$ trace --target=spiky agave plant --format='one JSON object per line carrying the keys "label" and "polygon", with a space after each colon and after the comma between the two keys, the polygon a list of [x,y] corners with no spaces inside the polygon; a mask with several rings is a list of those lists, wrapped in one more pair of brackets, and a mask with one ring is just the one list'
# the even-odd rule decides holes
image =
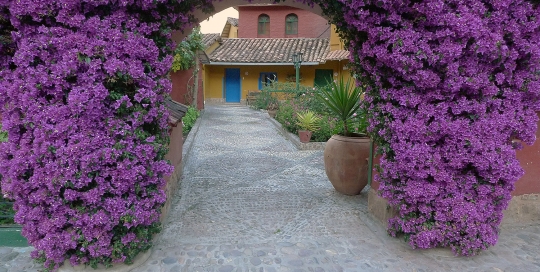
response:
{"label": "spiky agave plant", "polygon": [[297,113],[297,120],[298,120],[297,124],[301,129],[305,130],[312,131],[312,132],[316,130],[320,127],[319,123],[321,119],[320,117],[316,115],[313,111],[308,110],[306,111]]}
{"label": "spiky agave plant", "polygon": [[345,81],[342,76],[338,81],[331,81],[326,86],[322,87],[316,95],[316,97],[326,105],[331,114],[338,118],[343,122],[344,136],[350,136],[351,134],[348,128],[348,121],[354,117],[354,113],[357,112],[360,107],[360,102],[363,91],[359,86],[356,86],[355,81],[350,78]]}

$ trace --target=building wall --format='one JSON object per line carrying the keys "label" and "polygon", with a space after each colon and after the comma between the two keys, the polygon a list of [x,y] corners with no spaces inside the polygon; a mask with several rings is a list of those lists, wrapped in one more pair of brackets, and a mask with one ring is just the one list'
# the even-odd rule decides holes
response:
{"label": "building wall", "polygon": [[336,26],[332,24],[331,26],[330,41],[330,51],[341,50],[345,50],[345,48],[344,41],[341,39],[337,33],[337,31]]}
{"label": "building wall", "polygon": [[229,37],[227,38],[238,38],[238,28],[237,26],[233,26],[231,25],[229,33]]}
{"label": "building wall", "polygon": [[[265,72],[270,72],[277,73],[278,82],[285,82],[288,76],[295,77],[296,71],[293,65],[283,66],[274,65],[262,66],[231,66],[205,65],[204,71],[206,82],[204,93],[205,93],[205,99],[219,99],[224,98],[223,86],[224,82],[225,70],[227,68],[239,68],[241,76],[241,99],[244,100],[249,91],[259,90],[259,81],[260,73]],[[314,83],[316,69],[332,69],[337,75],[335,73],[335,79],[339,78],[343,73],[345,79],[351,78],[348,70],[343,70],[343,68],[349,61],[330,61],[324,64],[313,66],[301,66],[300,72],[302,80],[299,84],[303,85],[313,87]]]}
{"label": "building wall", "polygon": [[214,50],[220,46],[220,42],[214,42],[214,43],[209,46],[209,47],[205,49],[205,53],[208,55],[210,55]]}
{"label": "building wall", "polygon": [[[187,105],[191,105],[192,101],[187,101],[188,85],[188,81],[191,86],[196,77],[193,77],[193,72],[195,68],[192,68],[188,70],[182,70],[175,72],[171,72],[170,76],[171,76],[172,85],[171,98],[176,101],[183,104]],[[199,86],[197,106],[198,110],[203,109],[204,105],[204,89],[203,74],[200,69],[198,78],[199,82]],[[203,64],[199,64],[201,68]]]}
{"label": "building wall", "polygon": [[[287,6],[239,6],[239,23],[238,38],[258,38],[258,18],[262,13],[267,14],[270,18],[270,33],[267,38],[324,38],[329,38],[329,36],[324,37],[320,36],[323,33],[330,27],[326,19],[309,11]],[[285,17],[292,12],[298,16],[298,35],[285,35]]]}
{"label": "building wall", "polygon": [[[531,146],[525,145],[523,149],[517,151],[517,157],[520,162],[521,167],[524,169],[525,173],[515,184],[515,189],[512,194],[515,196],[526,194],[540,194],[540,144],[538,140],[540,137],[540,129],[537,129],[536,135],[537,141]],[[540,112],[536,113],[538,114],[540,118]]]}
{"label": "building wall", "polygon": [[167,200],[161,211],[160,221],[164,223],[166,219],[171,206],[174,194],[178,191],[179,181],[182,175],[182,171],[183,169],[182,165],[183,143],[183,126],[181,121],[175,127],[171,127],[169,131],[170,139],[169,150],[165,157],[166,160],[169,160],[174,169],[173,173],[169,176],[165,177],[166,181],[165,190]]}

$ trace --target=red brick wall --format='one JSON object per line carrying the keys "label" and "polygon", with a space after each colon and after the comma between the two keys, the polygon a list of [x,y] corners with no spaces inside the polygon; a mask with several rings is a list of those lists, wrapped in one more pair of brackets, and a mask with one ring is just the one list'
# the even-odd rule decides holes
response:
{"label": "red brick wall", "polygon": [[[273,38],[293,38],[297,37],[302,38],[317,38],[330,26],[325,19],[320,16],[305,10],[295,8],[286,6],[239,6],[239,21],[238,38],[258,38],[258,17],[262,14],[267,14],[270,18],[270,34],[264,37]],[[298,35],[285,35],[285,17],[292,12],[298,16]],[[329,38],[329,35],[325,35],[328,37],[320,37],[323,38]]]}

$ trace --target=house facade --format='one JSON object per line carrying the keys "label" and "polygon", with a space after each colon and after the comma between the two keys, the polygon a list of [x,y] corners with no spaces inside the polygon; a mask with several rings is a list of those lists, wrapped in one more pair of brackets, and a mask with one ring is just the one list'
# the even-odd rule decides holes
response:
{"label": "house facade", "polygon": [[239,14],[237,29],[238,38],[223,38],[229,37],[234,21],[228,20],[224,29],[228,33],[221,33],[222,38],[215,49],[207,51],[208,62],[203,66],[203,79],[204,99],[206,103],[244,103],[247,95],[250,91],[259,90],[271,79],[281,82],[289,81],[294,82],[296,73],[292,59],[292,55],[298,52],[304,53],[300,71],[301,84],[308,86],[318,86],[341,76],[351,77],[347,68],[349,52],[343,49],[343,43],[335,32],[335,28],[323,18],[308,11],[287,6],[273,5],[246,5],[237,7]]}
{"label": "house facade", "polygon": [[[196,107],[200,110],[204,108],[204,87],[205,83],[204,78],[204,63],[208,63],[208,58],[207,53],[211,52],[219,46],[219,42],[222,38],[218,32],[213,34],[204,34],[203,37],[204,51],[198,52],[196,58],[197,65],[187,70],[182,70],[175,72],[171,72],[172,89],[171,96],[172,99],[183,104],[195,106],[196,101]],[[196,87],[198,89],[197,94],[197,99],[194,99],[191,89]]]}
{"label": "house facade", "polygon": [[287,6],[275,5],[247,5],[238,7],[239,15],[238,23],[239,21],[238,37],[243,38],[329,38],[330,30],[330,26],[326,19],[309,11],[304,10]]}

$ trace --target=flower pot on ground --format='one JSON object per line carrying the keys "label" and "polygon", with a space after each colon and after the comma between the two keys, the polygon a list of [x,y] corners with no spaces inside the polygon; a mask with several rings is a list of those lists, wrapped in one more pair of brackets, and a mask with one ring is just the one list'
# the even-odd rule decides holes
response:
{"label": "flower pot on ground", "polygon": [[271,118],[275,118],[277,114],[277,110],[269,110],[267,111],[269,115]]}
{"label": "flower pot on ground", "polygon": [[322,119],[313,112],[308,110],[309,111],[299,112],[297,114],[297,125],[301,128],[298,130],[299,138],[302,143],[309,143],[313,132],[319,128],[319,122]]}
{"label": "flower pot on ground", "polygon": [[305,143],[309,143],[311,139],[313,133],[312,131],[304,130],[298,130],[298,134],[300,141],[300,142]]}
{"label": "flower pot on ground", "polygon": [[278,108],[279,110],[279,106],[277,102],[270,102],[267,107],[267,111],[270,117],[275,118],[275,117],[277,113]]}
{"label": "flower pot on ground", "polygon": [[342,77],[340,80],[331,82],[326,86],[321,88],[317,96],[327,107],[328,111],[343,123],[343,135],[333,135],[327,143],[325,147],[324,156],[325,170],[328,177],[333,186],[337,191],[346,195],[354,195],[359,194],[368,182],[368,167],[370,140],[366,135],[354,133],[350,131],[353,119],[361,117],[360,119],[363,123],[360,132],[365,131],[365,117],[360,106],[362,91],[360,87],[356,86],[354,81],[350,80],[345,81]]}

